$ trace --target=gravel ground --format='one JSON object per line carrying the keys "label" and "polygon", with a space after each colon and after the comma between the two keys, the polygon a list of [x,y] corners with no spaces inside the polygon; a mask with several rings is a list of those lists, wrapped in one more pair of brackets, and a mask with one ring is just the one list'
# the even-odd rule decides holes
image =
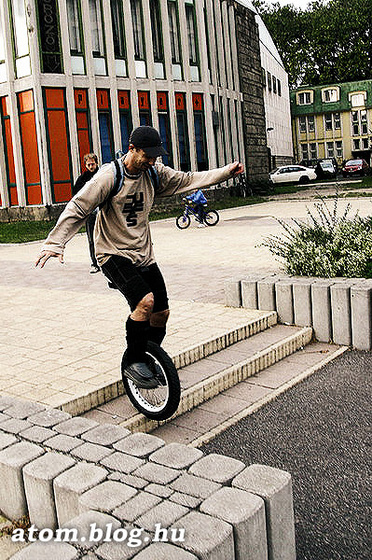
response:
{"label": "gravel ground", "polygon": [[202,448],[203,451],[222,453],[242,460],[248,464],[260,463],[284,469],[292,473],[295,510],[297,553],[297,560],[371,560],[371,503],[368,499],[368,477],[371,471],[371,457],[368,433],[370,427],[372,352],[348,351],[276,400],[224,432]]}

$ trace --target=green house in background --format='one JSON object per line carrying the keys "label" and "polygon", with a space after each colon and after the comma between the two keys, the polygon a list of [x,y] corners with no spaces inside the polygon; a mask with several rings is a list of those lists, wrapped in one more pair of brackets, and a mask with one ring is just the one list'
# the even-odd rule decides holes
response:
{"label": "green house in background", "polygon": [[313,87],[303,86],[291,92],[291,107],[293,140],[296,162],[302,162],[310,165],[315,164],[317,159],[328,158],[336,158],[339,165],[345,160],[353,158],[363,158],[371,165],[372,139],[372,80],[359,81],[333,84]]}

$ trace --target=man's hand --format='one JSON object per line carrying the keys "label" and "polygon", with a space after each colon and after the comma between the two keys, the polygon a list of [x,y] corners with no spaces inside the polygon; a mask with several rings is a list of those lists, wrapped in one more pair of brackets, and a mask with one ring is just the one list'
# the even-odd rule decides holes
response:
{"label": "man's hand", "polygon": [[36,268],[39,264],[41,269],[42,268],[43,268],[48,259],[52,257],[58,257],[60,263],[63,264],[64,262],[63,258],[63,254],[60,254],[52,251],[44,250],[43,249],[39,255],[35,263]]}
{"label": "man's hand", "polygon": [[234,177],[244,172],[244,168],[242,163],[238,162],[234,162],[230,164],[230,175]]}

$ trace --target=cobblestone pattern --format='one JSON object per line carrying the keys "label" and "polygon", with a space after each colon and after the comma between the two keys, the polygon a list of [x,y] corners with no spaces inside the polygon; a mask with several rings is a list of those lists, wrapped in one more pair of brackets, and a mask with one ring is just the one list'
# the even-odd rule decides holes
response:
{"label": "cobblestone pattern", "polygon": [[239,279],[235,278],[225,282],[225,302],[227,306],[255,309],[277,311],[279,322],[313,327],[316,339],[322,342],[330,342],[353,347],[359,350],[372,350],[372,279],[354,278],[333,278],[333,279],[271,275],[267,276]]}
{"label": "cobblestone pattern", "polygon": [[[173,558],[223,560],[240,558],[243,550],[245,560],[254,559],[254,550],[260,545],[260,558],[270,557],[274,560],[295,560],[291,549],[276,541],[282,539],[277,529],[284,507],[287,519],[293,519],[291,479],[290,474],[261,466],[263,484],[257,484],[252,491],[245,489],[247,465],[224,455],[205,455],[200,451],[181,444],[169,444],[150,434],[133,434],[120,427],[78,421],[35,406],[25,401],[0,397],[1,416],[0,421],[0,470],[3,488],[12,485],[11,500],[8,492],[0,493],[0,508],[11,520],[27,515],[44,536],[56,528],[78,529],[78,539],[65,542],[33,542],[14,555],[13,560],[39,560],[44,557],[80,559],[87,558],[109,559],[113,558],[138,559],[152,558],[154,553],[160,558]],[[263,504],[267,499],[265,481],[270,476],[270,503],[279,503],[281,507],[270,509],[270,520]],[[218,496],[224,496],[236,505],[236,513],[229,513]],[[286,486],[285,500],[276,494],[276,487],[283,495],[283,479]],[[135,533],[138,543],[135,547],[129,540]],[[61,420],[55,424],[52,418]],[[290,551],[282,555],[283,549]]]}

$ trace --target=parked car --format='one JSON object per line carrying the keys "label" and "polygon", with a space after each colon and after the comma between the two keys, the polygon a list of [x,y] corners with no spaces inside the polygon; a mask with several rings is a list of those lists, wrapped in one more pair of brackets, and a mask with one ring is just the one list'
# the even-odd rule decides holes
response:
{"label": "parked car", "polygon": [[303,166],[297,165],[291,165],[289,166],[282,166],[275,169],[271,172],[269,176],[269,180],[273,183],[277,183],[294,182],[304,184],[309,182],[317,177],[314,169]]}
{"label": "parked car", "polygon": [[363,159],[354,159],[352,160],[348,160],[345,164],[342,170],[342,173],[344,177],[356,175],[364,176],[365,174],[369,173],[370,167],[367,162]]}
{"label": "parked car", "polygon": [[331,159],[322,159],[318,161],[318,162],[315,168],[316,173],[318,178],[322,179],[335,178],[337,177],[337,163]]}

